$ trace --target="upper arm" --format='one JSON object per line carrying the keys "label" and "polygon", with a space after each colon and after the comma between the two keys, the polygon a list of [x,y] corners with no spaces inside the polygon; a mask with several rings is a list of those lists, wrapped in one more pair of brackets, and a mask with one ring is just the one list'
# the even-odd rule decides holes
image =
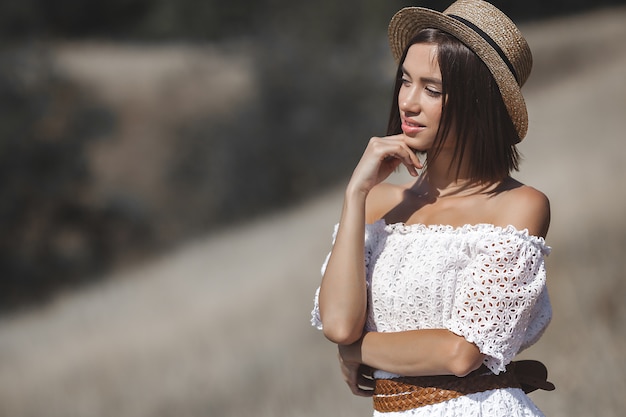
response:
{"label": "upper arm", "polygon": [[546,275],[544,256],[548,250],[539,238],[505,229],[496,233],[485,235],[476,249],[476,253],[468,264],[459,271],[450,313],[444,320],[444,327],[454,333],[465,337],[468,342],[473,342],[486,357],[485,364],[495,372],[504,370],[504,366],[520,351],[523,346],[528,346],[529,338],[538,336],[528,334],[528,329],[537,325],[545,328],[546,321],[536,315],[535,306],[545,293]]}
{"label": "upper arm", "polygon": [[519,230],[527,229],[529,234],[545,238],[549,229],[550,221],[550,202],[546,195],[540,191],[528,186],[523,186],[509,192],[504,199],[502,208],[499,212],[500,219],[499,223],[513,226]]}

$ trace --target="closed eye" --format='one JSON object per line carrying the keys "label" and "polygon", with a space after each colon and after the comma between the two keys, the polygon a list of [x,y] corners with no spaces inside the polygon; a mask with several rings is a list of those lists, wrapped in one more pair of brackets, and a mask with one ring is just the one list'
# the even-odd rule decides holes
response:
{"label": "closed eye", "polygon": [[426,91],[429,96],[434,97],[439,97],[443,94],[441,92],[431,87],[426,87]]}

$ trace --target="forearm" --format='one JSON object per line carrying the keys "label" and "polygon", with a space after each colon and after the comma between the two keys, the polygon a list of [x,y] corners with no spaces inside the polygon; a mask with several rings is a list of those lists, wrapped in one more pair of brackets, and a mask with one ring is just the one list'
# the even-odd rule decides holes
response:
{"label": "forearm", "polygon": [[346,192],[342,214],[334,246],[323,276],[319,295],[320,312],[325,334],[328,339],[339,344],[350,344],[357,340],[361,337],[365,322],[367,306],[367,291],[365,279],[364,243],[365,223],[365,194],[351,191],[350,187]]}
{"label": "forearm", "polygon": [[405,135],[396,135],[383,138],[372,137],[361,159],[354,170],[346,191],[343,210],[336,240],[323,277],[319,295],[320,315],[326,337],[333,342],[340,344],[349,344],[361,338],[366,317],[367,305],[367,291],[365,279],[364,240],[366,217],[366,200],[369,193],[395,170],[400,163],[404,164],[412,175],[417,176],[417,169],[422,167],[418,159],[406,142]]}
{"label": "forearm", "polygon": [[421,330],[389,333],[370,332],[365,334],[362,339],[352,345],[341,347],[342,354],[348,360],[362,363],[374,368],[401,375],[408,376],[451,375],[463,376],[480,366],[484,358],[475,345],[466,341],[464,338],[444,329],[425,329]]}

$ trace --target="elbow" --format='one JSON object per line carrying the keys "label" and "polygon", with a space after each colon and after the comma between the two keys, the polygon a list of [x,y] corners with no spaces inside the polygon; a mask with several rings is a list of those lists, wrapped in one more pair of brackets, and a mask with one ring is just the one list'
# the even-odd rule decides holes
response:
{"label": "elbow", "polygon": [[449,360],[450,372],[457,377],[464,377],[481,366],[484,360],[485,355],[480,352],[477,346],[472,343],[470,343],[463,339],[459,341],[453,350],[451,359]]}
{"label": "elbow", "polygon": [[330,341],[339,345],[349,345],[355,343],[361,338],[363,331],[362,332],[363,326],[359,327],[339,324],[323,322],[323,335]]}

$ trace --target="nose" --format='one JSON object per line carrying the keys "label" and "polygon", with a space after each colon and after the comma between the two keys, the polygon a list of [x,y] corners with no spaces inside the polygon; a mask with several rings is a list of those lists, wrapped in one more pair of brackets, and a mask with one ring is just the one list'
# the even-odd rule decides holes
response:
{"label": "nose", "polygon": [[420,99],[418,89],[413,86],[409,87],[401,87],[398,98],[399,109],[404,112],[417,114],[421,111]]}

